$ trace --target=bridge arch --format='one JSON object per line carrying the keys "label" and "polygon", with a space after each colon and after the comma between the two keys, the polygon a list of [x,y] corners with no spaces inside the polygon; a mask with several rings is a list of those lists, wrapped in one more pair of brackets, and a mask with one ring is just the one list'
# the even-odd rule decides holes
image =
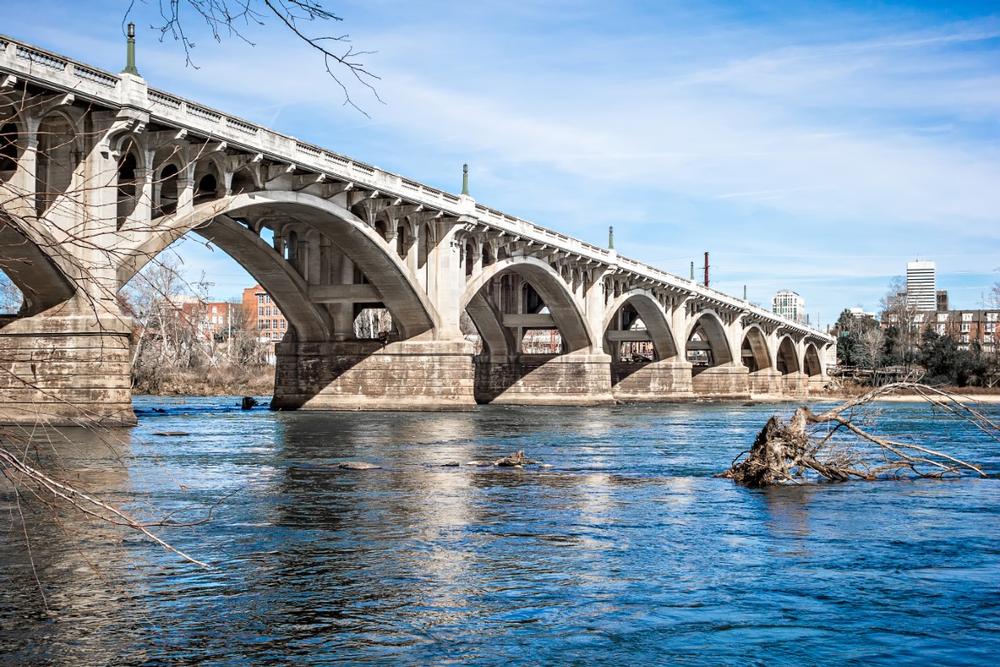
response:
{"label": "bridge arch", "polygon": [[741,360],[751,373],[772,368],[771,356],[764,331],[754,323],[745,330],[741,348]]}
{"label": "bridge arch", "polygon": [[812,343],[808,343],[805,348],[803,366],[806,375],[812,377],[823,376],[823,367],[817,346]]}
{"label": "bridge arch", "polygon": [[648,332],[658,360],[668,359],[677,355],[677,348],[666,313],[654,294],[647,290],[635,289],[619,295],[611,304],[607,310],[603,323],[603,331],[606,338],[620,310],[628,306],[635,310]]}
{"label": "bridge arch", "polygon": [[32,316],[63,303],[73,297],[76,291],[73,266],[64,266],[59,260],[59,246],[44,227],[30,225],[20,218],[10,214],[0,207],[0,267],[22,294],[23,300],[20,316]]}
{"label": "bridge arch", "polygon": [[776,369],[784,375],[799,372],[800,368],[798,355],[796,351],[794,342],[791,337],[786,335],[781,338],[778,347],[776,357]]}
{"label": "bridge arch", "polygon": [[[720,316],[714,310],[706,310],[700,312],[689,324],[686,337],[686,348],[688,359],[693,365],[693,372],[697,374],[700,370],[733,362],[733,356],[723,322]],[[704,352],[708,354],[693,354],[692,352]]]}
{"label": "bridge arch", "polygon": [[[192,230],[203,235],[220,216],[236,218],[262,213],[274,213],[291,218],[296,224],[311,228],[335,245],[353,262],[380,294],[382,302],[392,315],[394,324],[404,339],[438,327],[438,314],[424,292],[413,282],[401,260],[393,255],[375,231],[346,209],[328,200],[301,192],[279,191],[265,191],[233,195],[197,204],[187,215],[169,215],[153,221],[154,231],[126,250],[127,258],[119,267],[118,276],[121,285],[126,282],[150,260],[183,235]],[[252,261],[252,249],[239,246],[253,240],[251,231],[257,227],[252,223],[245,227],[249,235],[238,238],[224,237],[233,244],[224,249],[242,264]],[[258,237],[252,247],[274,249]],[[267,261],[255,271],[274,270],[273,262]],[[290,266],[278,252],[273,252],[284,266]],[[250,270],[251,274],[260,281],[261,276]],[[235,255],[245,250],[248,254],[241,257]],[[304,282],[300,289],[309,292]]]}
{"label": "bridge arch", "polygon": [[[473,303],[473,310],[469,312],[469,306],[487,284],[506,273],[516,273],[538,294],[551,316],[563,339],[563,353],[590,348],[593,344],[582,313],[573,296],[557,271],[548,263],[533,257],[515,257],[496,261],[492,264],[469,276],[465,291],[460,299],[460,307],[469,313],[487,344],[492,340],[499,343],[496,326],[507,329],[502,324],[503,314],[490,307],[494,315],[490,322],[482,308]],[[492,354],[498,353],[491,349]]]}

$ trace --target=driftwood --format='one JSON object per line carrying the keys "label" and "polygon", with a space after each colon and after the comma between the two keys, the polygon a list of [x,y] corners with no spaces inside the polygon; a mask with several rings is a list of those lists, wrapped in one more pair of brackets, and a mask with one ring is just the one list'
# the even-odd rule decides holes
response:
{"label": "driftwood", "polygon": [[987,437],[1000,442],[1000,427],[978,410],[964,403],[952,393],[914,382],[897,382],[880,387],[830,410],[817,414],[808,407],[799,407],[788,422],[773,415],[757,436],[751,448],[737,456],[729,469],[719,475],[746,487],[760,487],[817,478],[833,481],[845,481],[852,478],[868,480],[920,477],[938,478],[950,474],[973,473],[983,477],[988,476],[980,467],[947,454],[915,443],[875,434],[858,425],[863,416],[862,410],[881,397],[901,393],[913,394],[949,415],[971,423]]}

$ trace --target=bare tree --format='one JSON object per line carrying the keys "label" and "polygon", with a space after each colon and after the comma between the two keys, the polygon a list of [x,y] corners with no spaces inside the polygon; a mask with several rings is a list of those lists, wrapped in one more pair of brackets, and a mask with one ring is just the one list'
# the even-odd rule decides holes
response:
{"label": "bare tree", "polygon": [[871,370],[875,370],[880,366],[885,342],[885,335],[883,331],[880,327],[872,327],[863,331],[859,337],[861,356],[865,363]]}
{"label": "bare tree", "polygon": [[326,72],[343,92],[344,103],[364,114],[369,115],[355,102],[351,88],[358,86],[381,103],[374,84],[379,78],[368,69],[361,59],[374,52],[355,49],[348,34],[316,34],[312,29],[342,23],[344,19],[326,6],[322,0],[156,0],[131,0],[124,18],[143,16],[147,7],[156,11],[150,18],[149,27],[159,33],[161,41],[168,36],[181,44],[189,66],[196,66],[192,56],[196,45],[190,31],[190,20],[201,24],[217,43],[226,38],[232,38],[254,46],[247,33],[250,28],[275,24],[289,31],[316,53],[321,60]]}

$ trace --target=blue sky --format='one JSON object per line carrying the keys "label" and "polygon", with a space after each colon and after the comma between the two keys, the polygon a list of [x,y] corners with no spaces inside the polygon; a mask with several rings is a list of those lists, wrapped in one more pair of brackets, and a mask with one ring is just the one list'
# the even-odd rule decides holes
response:
{"label": "blue sky", "polygon": [[[255,47],[233,40],[215,43],[191,17],[196,68],[186,67],[180,46],[151,32],[157,3],[136,3],[140,70],[149,83],[439,187],[458,191],[462,162],[472,165],[472,195],[481,202],[597,243],[606,243],[608,225],[614,225],[618,251],[684,276],[705,250],[712,252],[713,285],[739,296],[745,283],[751,300],[767,304],[776,289],[793,288],[806,298],[808,311],[826,324],[848,305],[874,309],[892,277],[903,273],[908,258],[936,259],[939,288],[947,288],[956,307],[976,307],[1000,275],[1000,5],[984,3],[583,2],[556,0],[501,3],[374,0],[326,3],[346,19],[332,31],[349,33],[357,48],[378,52],[365,58],[385,105],[356,88],[352,93],[369,118],[343,105],[342,95],[311,51],[274,25],[247,31]],[[122,16],[127,2],[5,1],[2,32],[107,69],[119,70],[123,63]],[[188,244],[180,251],[194,278],[204,269],[218,297],[235,297],[248,278],[224,255]]]}

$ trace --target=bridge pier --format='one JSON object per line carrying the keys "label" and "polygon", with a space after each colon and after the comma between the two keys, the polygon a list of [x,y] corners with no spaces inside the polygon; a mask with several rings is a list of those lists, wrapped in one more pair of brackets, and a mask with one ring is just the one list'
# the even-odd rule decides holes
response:
{"label": "bridge pier", "polygon": [[809,378],[804,372],[798,371],[785,374],[782,377],[782,393],[788,396],[799,397],[804,397],[808,395],[810,385]]}
{"label": "bridge pier", "polygon": [[782,374],[774,368],[766,368],[754,372],[750,372],[748,376],[749,390],[752,395],[759,396],[774,396],[782,394],[783,390]]}
{"label": "bridge pier", "polygon": [[624,362],[611,362],[611,372],[612,394],[616,401],[632,401],[643,402],[666,401],[692,397],[693,393],[692,384],[691,364],[677,359],[669,359],[644,363]]}
{"label": "bridge pier", "polygon": [[741,364],[728,363],[722,365],[700,369],[696,368],[692,380],[692,389],[697,396],[717,398],[745,399],[750,397],[749,370]]}
{"label": "bridge pier", "polygon": [[473,390],[474,378],[472,345],[465,341],[400,341],[387,344],[366,340],[335,342],[281,342],[276,345],[276,379],[272,407],[276,409],[329,410],[389,410],[396,411],[471,410],[475,405]]}
{"label": "bridge pier", "polygon": [[8,321],[0,330],[0,423],[31,426],[44,424],[57,426],[82,425],[131,426],[137,423],[131,402],[130,350],[130,319],[112,313],[74,312],[64,305],[38,315]]}
{"label": "bridge pier", "polygon": [[478,402],[519,405],[601,405],[614,403],[610,383],[610,357],[605,354],[568,353],[559,355],[535,354],[522,354],[509,361],[476,360],[475,397]]}

